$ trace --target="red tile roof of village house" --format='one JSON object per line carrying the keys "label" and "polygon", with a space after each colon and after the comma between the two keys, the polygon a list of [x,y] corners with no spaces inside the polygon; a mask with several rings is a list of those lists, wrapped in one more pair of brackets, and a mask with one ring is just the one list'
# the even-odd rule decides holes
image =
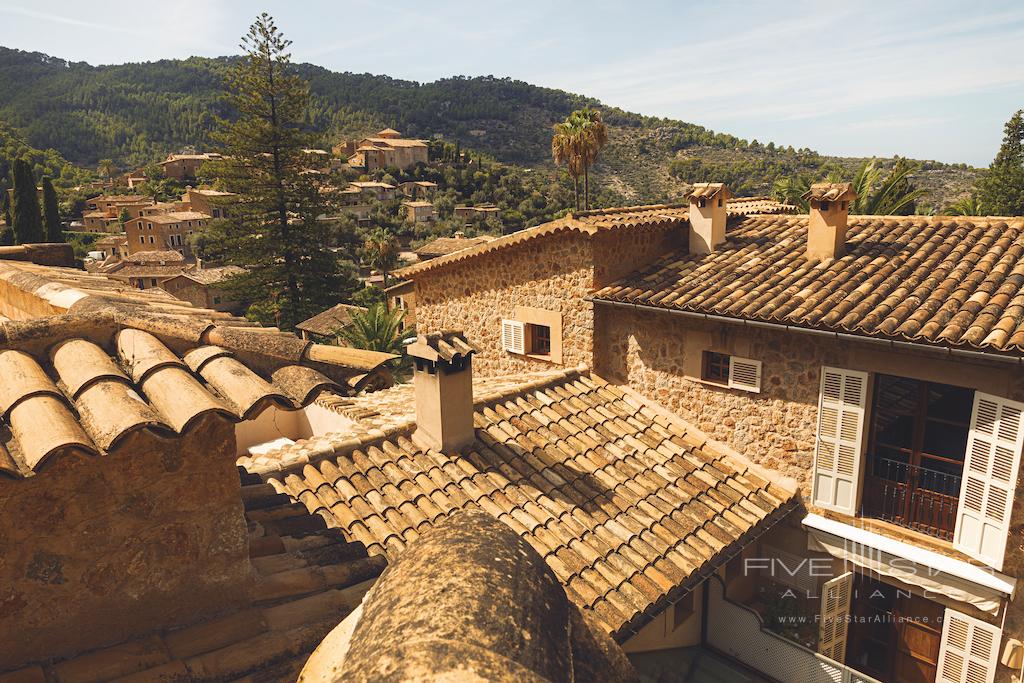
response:
{"label": "red tile roof of village house", "polygon": [[[395,271],[397,277],[414,277],[418,274],[483,254],[555,233],[566,231],[575,231],[591,235],[601,231],[624,228],[642,228],[659,227],[688,220],[688,204],[663,204],[613,208],[571,213],[563,218],[497,238],[487,243],[412,265]],[[792,212],[795,208],[763,197],[731,199],[727,204],[729,215],[742,215],[750,213],[765,213]]]}
{"label": "red tile roof of village house", "polygon": [[421,449],[412,442],[413,387],[402,386],[333,406],[356,421],[352,430],[299,442],[276,452],[239,459],[241,467],[258,474],[375,554],[394,559],[421,533],[455,510],[469,508],[484,510],[513,529],[541,554],[575,603],[590,611],[620,642],[648,622],[791,509],[795,490],[765,480],[733,453],[709,442],[700,432],[620,388],[575,370],[479,382],[476,387],[476,442],[456,453]]}
{"label": "red tile roof of village house", "polygon": [[335,530],[327,529],[322,521],[254,477],[244,477],[241,492],[249,534],[249,553],[253,569],[251,606],[235,612],[176,629],[165,629],[112,646],[85,652],[69,659],[33,664],[13,672],[0,673],[0,683],[101,683],[108,681],[203,683],[232,680],[255,680],[264,683],[294,683],[310,654],[331,630],[355,608],[386,565],[384,558],[369,556],[360,545],[348,542]]}
{"label": "red tile roof of village house", "polygon": [[494,236],[484,235],[474,237],[441,237],[428,242],[413,252],[421,258],[430,258],[448,255],[461,250],[488,243],[496,239]]}
{"label": "red tile roof of village house", "polygon": [[349,304],[340,303],[296,325],[297,329],[307,332],[320,335],[329,335],[336,334],[338,330],[348,325],[351,321],[351,314],[357,311],[364,312],[368,309],[363,307]]}
{"label": "red tile roof of village house", "polygon": [[850,216],[844,257],[823,262],[807,260],[808,216],[752,216],[736,220],[727,231],[727,242],[708,255],[690,255],[682,251],[667,255],[654,264],[596,292],[594,299],[678,310],[949,347],[970,348],[1024,354],[1024,218]]}

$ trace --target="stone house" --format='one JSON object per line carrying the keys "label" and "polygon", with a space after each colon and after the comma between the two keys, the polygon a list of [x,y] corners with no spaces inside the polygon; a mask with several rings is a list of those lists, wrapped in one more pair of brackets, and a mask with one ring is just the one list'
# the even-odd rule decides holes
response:
{"label": "stone house", "polygon": [[111,279],[124,283],[133,288],[142,290],[161,287],[168,281],[196,268],[196,264],[187,262],[179,252],[171,250],[155,250],[151,251],[136,252],[104,264],[96,271]]}
{"label": "stone house", "polygon": [[120,232],[119,222],[122,212],[127,212],[129,216],[140,216],[145,208],[155,205],[152,199],[143,195],[103,195],[87,200],[86,210],[83,214],[82,228],[88,232]]}
{"label": "stone house", "polygon": [[388,310],[400,310],[404,312],[400,330],[416,329],[415,304],[415,287],[413,281],[403,280],[384,289],[387,299]]}
{"label": "stone house", "polygon": [[235,193],[210,189],[187,187],[181,199],[181,210],[197,212],[206,214],[215,219],[226,216]]}
{"label": "stone house", "polygon": [[388,183],[373,181],[357,181],[350,183],[349,187],[358,190],[364,200],[387,201],[396,198],[396,190],[395,186]]}
{"label": "stone house", "polygon": [[351,323],[351,317],[353,313],[367,311],[364,307],[348,304],[340,303],[296,325],[298,331],[303,339],[320,341],[326,343],[332,343],[340,345],[345,345],[338,333]]}
{"label": "stone house", "polygon": [[490,216],[496,216],[500,215],[500,209],[496,206],[492,204],[481,204],[473,206],[459,205],[454,207],[453,214],[456,218],[460,218],[469,221],[486,218]]}
{"label": "stone house", "polygon": [[161,164],[165,178],[176,180],[180,182],[195,179],[201,166],[208,161],[223,158],[219,153],[201,153],[199,154],[170,154]]}
{"label": "stone house", "polygon": [[419,163],[427,164],[428,160],[428,144],[422,140],[402,138],[399,132],[390,128],[378,132],[375,136],[362,139],[354,144],[355,150],[348,157],[349,165],[369,172],[386,168],[397,168],[405,171]]}
{"label": "stone house", "polygon": [[[811,188],[809,215],[792,215],[761,200],[732,200],[724,185],[695,185],[687,206],[654,206],[584,212],[398,271],[413,284],[419,332],[463,328],[479,344],[474,367],[487,377],[584,364],[603,380],[627,387],[743,454],[780,480],[795,479],[802,498],[801,518],[752,556],[745,550],[738,580],[711,594],[710,645],[777,680],[823,680],[821,671],[785,669],[811,651],[853,680],[1021,681],[1024,606],[1013,595],[1024,564],[1024,496],[1017,495],[1024,430],[1024,321],[1018,305],[1024,296],[1024,219],[848,216],[851,187],[825,184]],[[768,594],[778,583],[793,588],[810,625],[779,638],[768,630]],[[806,567],[819,562],[828,571],[754,578],[751,567]]]}
{"label": "stone house", "polygon": [[429,222],[437,220],[437,212],[433,204],[428,201],[403,201],[402,206],[406,212],[406,220],[414,223]]}
{"label": "stone house", "polygon": [[218,311],[240,314],[245,305],[223,286],[224,281],[234,275],[241,274],[245,270],[237,266],[219,266],[217,267],[199,267],[182,272],[159,283],[161,288],[176,298],[189,302],[198,307]]}
{"label": "stone house", "polygon": [[193,258],[190,236],[205,226],[212,215],[195,211],[169,211],[140,216],[127,221],[124,226],[128,246],[129,254],[145,251],[164,250],[176,251],[189,261]]}
{"label": "stone house", "polygon": [[417,200],[432,201],[437,191],[438,186],[437,183],[430,181],[407,181],[399,184],[399,188],[403,195],[413,200]]}

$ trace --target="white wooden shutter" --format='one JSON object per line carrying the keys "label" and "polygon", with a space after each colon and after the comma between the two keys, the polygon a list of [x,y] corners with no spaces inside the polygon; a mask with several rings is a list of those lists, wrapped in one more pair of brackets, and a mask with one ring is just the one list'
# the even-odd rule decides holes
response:
{"label": "white wooden shutter", "polygon": [[523,322],[512,320],[502,320],[502,346],[505,351],[521,354],[525,354],[525,331]]}
{"label": "white wooden shutter", "polygon": [[844,663],[845,659],[850,606],[853,587],[853,572],[847,572],[823,584],[822,592],[818,648],[819,653],[840,663]]}
{"label": "white wooden shutter", "polygon": [[761,375],[761,361],[730,356],[728,387],[756,393],[760,393]]}
{"label": "white wooden shutter", "polygon": [[868,375],[864,372],[827,367],[823,367],[820,387],[818,426],[815,455],[812,499],[815,505],[847,514],[854,514],[858,489]]}
{"label": "white wooden shutter", "polygon": [[1001,636],[1001,630],[994,626],[947,608],[945,612],[939,654],[937,683],[991,683],[994,679]]}
{"label": "white wooden shutter", "polygon": [[955,547],[1001,571],[1008,534],[1012,502],[1018,473],[1024,430],[1022,426],[1023,404],[976,391],[965,460],[954,539]]}

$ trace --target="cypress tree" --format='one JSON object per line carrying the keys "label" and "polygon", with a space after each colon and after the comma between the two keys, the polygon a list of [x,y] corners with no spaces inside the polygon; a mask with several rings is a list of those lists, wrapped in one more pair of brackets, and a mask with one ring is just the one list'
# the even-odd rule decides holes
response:
{"label": "cypress tree", "polygon": [[1024,110],[1018,110],[1005,125],[1003,142],[993,162],[977,183],[977,194],[984,211],[991,215],[1015,216],[1024,215]]}
{"label": "cypress tree", "polygon": [[323,194],[316,188],[313,175],[301,173],[306,168],[302,150],[313,145],[303,126],[310,99],[308,84],[296,74],[287,51],[290,44],[265,12],[258,17],[241,41],[246,54],[228,73],[225,84],[227,101],[237,116],[233,121],[221,120],[211,137],[224,159],[209,164],[211,173],[222,181],[224,189],[239,195],[226,218],[213,221],[197,240],[196,249],[206,259],[242,266],[246,271],[225,283],[237,297],[250,302],[249,316],[287,329],[343,299],[352,285],[337,255],[329,249],[331,233],[329,224],[316,218],[328,211]]}
{"label": "cypress tree", "polygon": [[0,208],[2,208],[3,218],[7,228],[11,229],[13,221],[11,211],[10,195],[8,192],[6,187],[0,185],[0,191],[2,191],[2,197],[0,197]]}
{"label": "cypress tree", "polygon": [[43,215],[46,241],[54,243],[64,241],[64,237],[60,221],[58,201],[57,195],[51,181],[48,177],[44,177],[42,181],[43,193]]}
{"label": "cypress tree", "polygon": [[14,161],[13,166],[14,199],[12,209],[13,228],[17,244],[38,243],[43,241],[43,226],[34,175],[30,166],[26,161],[19,159]]}

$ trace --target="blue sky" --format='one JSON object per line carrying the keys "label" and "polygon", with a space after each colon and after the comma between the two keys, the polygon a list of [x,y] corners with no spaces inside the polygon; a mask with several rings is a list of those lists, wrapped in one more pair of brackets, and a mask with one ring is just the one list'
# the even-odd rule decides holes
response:
{"label": "blue sky", "polygon": [[1024,103],[1024,4],[1021,0],[842,2],[648,2],[643,0],[581,3],[525,0],[429,1],[309,0],[255,4],[238,0],[173,0],[169,2],[94,0],[89,2],[0,0],[0,44],[98,64],[235,53],[239,39],[258,10],[269,11],[294,44],[294,58],[342,71],[369,72],[422,81],[458,74],[507,76],[589,95],[628,110],[685,120],[750,139],[810,147],[825,153],[864,156],[897,154],[987,166],[998,147],[1005,120]]}

